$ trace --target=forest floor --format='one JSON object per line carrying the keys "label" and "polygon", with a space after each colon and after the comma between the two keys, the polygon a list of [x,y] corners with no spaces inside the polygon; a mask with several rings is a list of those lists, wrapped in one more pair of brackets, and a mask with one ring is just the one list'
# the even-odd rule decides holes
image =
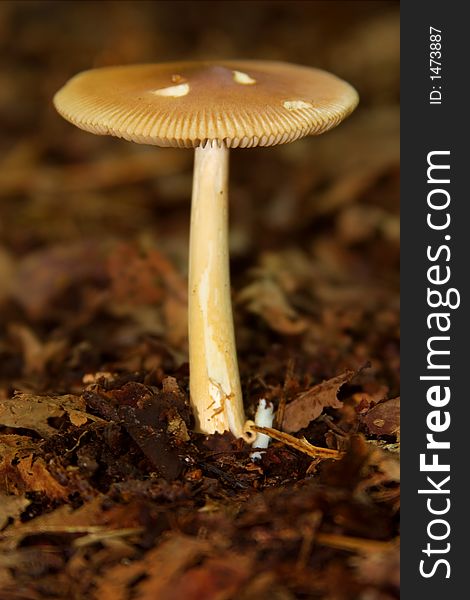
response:
{"label": "forest floor", "polygon": [[[237,343],[246,414],[251,419],[261,397],[275,405],[278,436],[256,462],[250,457],[251,447],[228,434],[208,436],[195,433],[188,399],[187,316],[187,262],[192,152],[149,148],[87,134],[62,121],[49,104],[52,93],[102,49],[98,64],[141,61],[169,46],[170,27],[155,40],[133,3],[71,3],[70,13],[58,10],[54,19],[41,17],[43,3],[0,5],[0,152],[0,599],[193,600],[396,599],[399,595],[399,191],[397,3],[360,3],[362,14],[342,16],[350,27],[341,44],[322,49],[318,60],[353,83],[361,91],[362,107],[334,132],[283,147],[232,152],[230,187],[232,285]],[[286,51],[287,59],[302,63],[314,30],[332,23],[332,9],[323,12]],[[114,7],[103,43],[92,30],[85,39],[80,34],[104,6]],[[161,18],[171,24],[170,3],[160,8],[146,2],[146,12],[162,10]],[[190,39],[200,54],[209,52],[206,37]],[[298,24],[311,3],[292,3]],[[225,53],[242,56],[243,42],[233,47],[221,39]],[[259,25],[267,9],[259,2],[250,14]],[[280,35],[292,24],[280,19],[268,25]],[[246,53],[262,53],[245,29]],[[124,27],[129,27],[128,46],[117,44]],[[327,458],[315,455],[310,445],[328,449]],[[181,54],[187,53],[185,31],[181,31]],[[371,45],[377,49],[373,58],[362,59]],[[188,23],[199,18],[188,8]]]}

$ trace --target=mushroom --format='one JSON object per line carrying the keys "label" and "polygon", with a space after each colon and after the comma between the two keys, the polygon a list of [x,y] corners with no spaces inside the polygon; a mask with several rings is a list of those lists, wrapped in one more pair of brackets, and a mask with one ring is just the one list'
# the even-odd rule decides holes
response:
{"label": "mushroom", "polygon": [[245,417],[237,361],[230,291],[228,243],[228,167],[229,149],[284,144],[308,135],[323,133],[337,125],[354,110],[358,101],[358,94],[349,84],[322,70],[279,62],[244,60],[164,63],[102,68],[85,71],[72,78],[54,97],[54,105],[62,116],[80,128],[96,134],[111,135],[142,144],[195,148],[190,235],[189,280],[189,320],[190,398],[198,431],[208,434],[229,431],[251,443],[256,436]]}

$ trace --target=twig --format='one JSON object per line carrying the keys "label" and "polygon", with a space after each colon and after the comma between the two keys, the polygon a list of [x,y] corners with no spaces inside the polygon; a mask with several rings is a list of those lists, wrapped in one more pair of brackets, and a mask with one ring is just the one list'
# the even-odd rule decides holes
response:
{"label": "twig", "polygon": [[301,452],[313,458],[329,459],[338,460],[344,455],[344,453],[336,450],[318,447],[311,444],[304,438],[302,439],[298,439],[291,435],[272,428],[264,427],[259,427],[255,425],[252,425],[251,429],[259,433],[263,433],[278,441],[296,449]]}
{"label": "twig", "polygon": [[385,552],[398,547],[400,539],[396,538],[390,541],[382,541],[351,537],[337,534],[325,533],[319,532],[316,536],[315,541],[323,545],[343,550],[355,552]]}

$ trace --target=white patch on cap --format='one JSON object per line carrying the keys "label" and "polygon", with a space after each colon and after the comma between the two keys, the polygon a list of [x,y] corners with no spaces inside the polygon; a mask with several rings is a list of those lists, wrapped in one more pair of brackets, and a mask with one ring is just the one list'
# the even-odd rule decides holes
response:
{"label": "white patch on cap", "polygon": [[184,83],[181,84],[152,91],[152,93],[160,96],[171,97],[181,97],[187,95],[189,91],[189,84]]}
{"label": "white patch on cap", "polygon": [[233,77],[235,82],[244,85],[251,85],[256,84],[256,80],[251,77],[247,74],[243,72],[235,70],[231,72],[233,72]]}
{"label": "white patch on cap", "polygon": [[312,104],[311,103],[300,100],[294,100],[292,101],[285,101],[283,104],[284,108],[288,110],[292,110],[305,109],[312,108]]}

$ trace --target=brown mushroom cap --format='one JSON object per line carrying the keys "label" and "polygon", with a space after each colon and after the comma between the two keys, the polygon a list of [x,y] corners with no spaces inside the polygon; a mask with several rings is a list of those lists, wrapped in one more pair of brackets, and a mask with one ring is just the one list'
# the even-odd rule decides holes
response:
{"label": "brown mushroom cap", "polygon": [[357,92],[347,83],[325,71],[281,62],[261,61],[203,61],[136,65],[95,69],[83,72],[72,78],[54,97],[55,107],[62,116],[80,128],[101,135],[109,134],[139,143],[162,146],[195,147],[211,142],[224,143],[229,147],[268,146],[290,142],[307,135],[323,133],[337,125],[354,110],[358,101]]}

